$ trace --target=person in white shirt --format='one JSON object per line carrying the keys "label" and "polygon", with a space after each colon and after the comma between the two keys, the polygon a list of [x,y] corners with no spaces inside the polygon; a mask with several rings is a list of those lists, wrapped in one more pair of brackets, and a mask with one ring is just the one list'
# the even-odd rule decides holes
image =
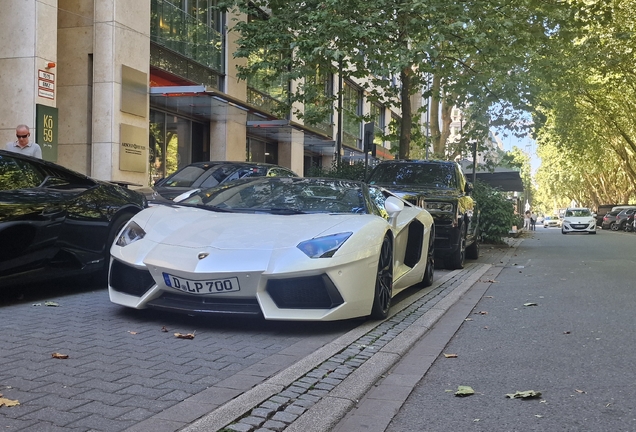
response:
{"label": "person in white shirt", "polygon": [[37,143],[29,141],[30,131],[28,126],[21,124],[16,127],[16,135],[17,141],[6,143],[6,150],[42,159],[42,154],[41,147]]}

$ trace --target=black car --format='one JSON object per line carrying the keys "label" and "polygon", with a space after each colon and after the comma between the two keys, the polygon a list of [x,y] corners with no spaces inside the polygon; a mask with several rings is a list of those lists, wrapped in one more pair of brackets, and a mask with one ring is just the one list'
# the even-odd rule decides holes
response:
{"label": "black car", "polygon": [[447,268],[456,269],[463,268],[466,257],[476,259],[479,255],[479,214],[474,201],[470,194],[473,186],[466,179],[459,164],[450,161],[426,160],[383,161],[373,169],[368,179],[369,184],[382,186],[412,203],[428,210],[434,218],[435,236],[435,257],[443,261]]}
{"label": "black car", "polygon": [[158,180],[152,188],[139,189],[150,201],[163,200],[172,200],[179,195],[185,192],[196,189],[205,189],[238,179],[255,176],[298,177],[296,173],[287,168],[272,164],[252,162],[212,161],[206,162],[196,162],[188,165],[178,170],[166,178]]}
{"label": "black car", "polygon": [[109,251],[114,238],[125,223],[135,214],[148,205],[144,196],[113,183],[96,180],[53,163],[7,151],[0,150],[0,246],[0,286],[18,285],[52,279],[57,277],[83,274],[95,276],[105,281],[110,256]]}

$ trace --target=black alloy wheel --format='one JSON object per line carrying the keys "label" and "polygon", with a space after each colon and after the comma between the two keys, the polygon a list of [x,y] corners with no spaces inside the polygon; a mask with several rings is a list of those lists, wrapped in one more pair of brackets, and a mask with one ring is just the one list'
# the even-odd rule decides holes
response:
{"label": "black alloy wheel", "polygon": [[386,235],[383,240],[378,263],[378,269],[376,278],[374,299],[370,317],[374,319],[384,319],[388,317],[390,307],[392,298],[393,274],[393,258],[392,241],[390,236]]}
{"label": "black alloy wheel", "polygon": [[466,237],[467,233],[466,228],[465,226],[461,231],[461,235],[460,242],[457,248],[447,260],[447,268],[452,270],[457,269],[463,269],[465,264],[466,252]]}

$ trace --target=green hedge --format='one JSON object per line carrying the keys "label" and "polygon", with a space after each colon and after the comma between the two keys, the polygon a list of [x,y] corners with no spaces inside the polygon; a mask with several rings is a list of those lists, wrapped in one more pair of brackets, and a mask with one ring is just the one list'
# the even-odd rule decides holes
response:
{"label": "green hedge", "polygon": [[501,191],[477,180],[472,195],[475,200],[480,211],[480,220],[479,224],[482,241],[486,243],[503,243],[503,237],[508,235],[513,225],[517,224],[517,218],[514,212],[514,206]]}

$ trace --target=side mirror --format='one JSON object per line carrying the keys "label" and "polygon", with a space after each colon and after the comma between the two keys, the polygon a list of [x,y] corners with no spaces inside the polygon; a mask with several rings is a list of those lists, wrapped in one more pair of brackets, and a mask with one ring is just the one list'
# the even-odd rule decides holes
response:
{"label": "side mirror", "polygon": [[199,192],[200,192],[200,189],[192,189],[194,190],[190,190],[179,195],[173,199],[173,202],[177,203],[182,201]]}
{"label": "side mirror", "polygon": [[404,202],[399,199],[395,197],[391,196],[386,199],[385,204],[385,208],[390,218],[396,216],[403,210],[404,206]]}

